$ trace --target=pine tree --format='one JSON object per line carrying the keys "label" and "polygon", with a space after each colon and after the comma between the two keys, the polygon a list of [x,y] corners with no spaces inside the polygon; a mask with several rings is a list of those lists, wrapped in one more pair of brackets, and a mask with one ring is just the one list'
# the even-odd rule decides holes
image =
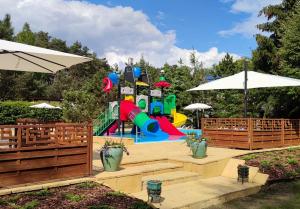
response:
{"label": "pine tree", "polygon": [[11,20],[11,16],[8,14],[6,14],[3,20],[0,20],[0,39],[8,40],[11,41],[13,40],[14,28],[12,27]]}
{"label": "pine tree", "polygon": [[35,44],[35,36],[33,32],[31,31],[30,26],[28,23],[25,23],[23,27],[22,31],[17,34],[16,39],[17,42],[26,44],[33,45]]}

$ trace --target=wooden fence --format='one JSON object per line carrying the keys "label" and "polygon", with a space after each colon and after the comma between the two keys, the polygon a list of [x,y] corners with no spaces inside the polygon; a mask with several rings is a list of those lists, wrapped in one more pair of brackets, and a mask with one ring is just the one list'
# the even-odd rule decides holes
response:
{"label": "wooden fence", "polygon": [[203,118],[201,122],[202,126],[203,137],[207,137],[210,145],[214,146],[234,148],[248,149],[253,150],[251,149],[271,148],[289,146],[296,145],[300,145],[300,119],[272,119],[250,118]]}
{"label": "wooden fence", "polygon": [[0,125],[0,187],[39,181],[63,178],[89,176],[92,172],[92,124],[79,124],[55,123],[55,124],[23,125]]}

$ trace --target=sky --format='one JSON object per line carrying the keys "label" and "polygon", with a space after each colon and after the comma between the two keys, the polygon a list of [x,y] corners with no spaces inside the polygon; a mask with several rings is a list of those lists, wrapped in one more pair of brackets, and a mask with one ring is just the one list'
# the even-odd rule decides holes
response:
{"label": "sky", "polygon": [[24,23],[28,22],[34,32],[42,30],[48,32],[50,36],[61,38],[71,44],[77,40],[101,57],[106,57],[109,63],[122,65],[131,57],[137,61],[143,56],[145,60],[156,67],[160,67],[165,63],[176,64],[180,58],[188,65],[190,53],[194,51],[199,61],[203,63],[205,67],[210,67],[220,61],[228,51],[236,59],[242,57],[250,57],[252,50],[256,48],[255,34],[262,33],[256,29],[256,25],[266,21],[265,17],[259,17],[258,12],[265,6],[271,4],[278,4],[282,0],[88,0],[84,1],[70,0],[0,0],[0,19],[7,13],[11,14],[15,32],[20,31]]}

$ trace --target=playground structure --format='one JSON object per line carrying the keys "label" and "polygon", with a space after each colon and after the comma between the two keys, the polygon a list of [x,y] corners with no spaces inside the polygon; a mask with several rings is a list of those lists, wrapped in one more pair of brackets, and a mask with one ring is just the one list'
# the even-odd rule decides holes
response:
{"label": "playground structure", "polygon": [[147,70],[142,71],[142,69],[131,64],[125,67],[123,81],[120,81],[120,75],[115,72],[108,73],[108,76],[103,79],[103,91],[109,94],[113,87],[117,85],[118,91],[118,101],[110,101],[108,107],[94,122],[94,127],[93,131],[96,136],[117,134],[118,135],[125,135],[125,122],[130,121],[134,124],[131,131],[131,134],[146,137],[166,139],[171,135],[181,137],[186,135],[176,128],[182,126],[186,123],[187,117],[183,114],[176,112],[176,97],[174,94],[164,95],[164,89],[172,86],[165,79],[163,70],[158,81],[152,86],[156,89],[151,89],[151,85],[149,81]]}

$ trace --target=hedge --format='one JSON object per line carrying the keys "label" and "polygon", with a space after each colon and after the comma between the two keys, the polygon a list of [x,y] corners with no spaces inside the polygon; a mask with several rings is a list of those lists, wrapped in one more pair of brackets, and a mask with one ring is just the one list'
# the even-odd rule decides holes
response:
{"label": "hedge", "polygon": [[32,118],[37,119],[42,122],[58,121],[62,120],[62,110],[60,109],[55,109],[37,108],[33,108],[29,107],[30,103],[20,101],[22,102],[4,102],[0,103],[0,124],[16,124],[16,119],[23,118]]}

